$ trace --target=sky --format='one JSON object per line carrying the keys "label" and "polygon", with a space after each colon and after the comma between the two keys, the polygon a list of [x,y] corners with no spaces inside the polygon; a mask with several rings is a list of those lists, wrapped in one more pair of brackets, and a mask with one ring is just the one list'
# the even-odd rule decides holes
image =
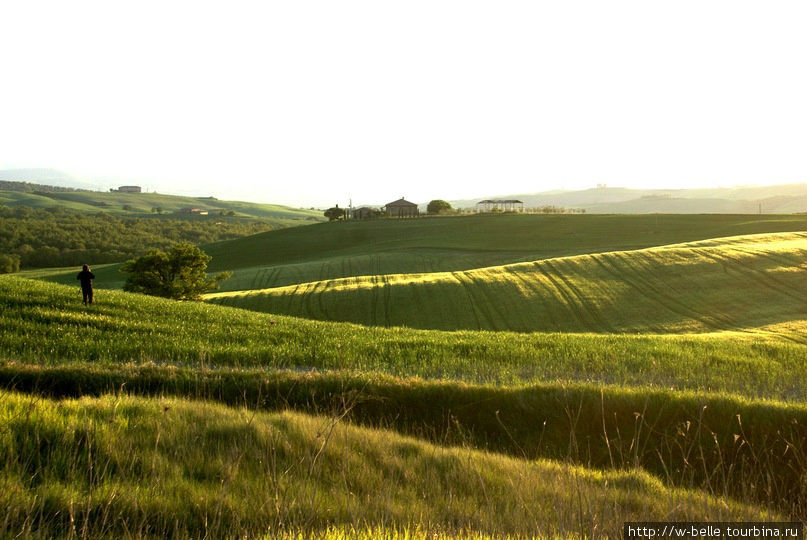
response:
{"label": "sky", "polygon": [[594,187],[598,183],[624,187],[677,188],[806,182],[807,172],[807,1],[519,1],[369,0],[88,2],[28,1],[0,3],[0,169],[36,167],[60,169],[105,188],[123,181],[161,192],[321,207],[339,203],[384,203],[403,196],[416,202]]}

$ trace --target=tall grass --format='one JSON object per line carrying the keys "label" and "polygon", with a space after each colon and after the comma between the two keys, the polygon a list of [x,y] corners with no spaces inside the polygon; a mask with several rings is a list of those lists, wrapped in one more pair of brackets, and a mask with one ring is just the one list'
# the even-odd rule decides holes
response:
{"label": "tall grass", "polygon": [[698,394],[584,385],[543,385],[503,388],[406,380],[363,374],[314,374],[161,368],[153,366],[102,369],[89,366],[43,368],[12,365],[0,369],[0,384],[5,387],[53,397],[96,395],[118,390],[150,396],[185,396],[271,410],[332,411],[351,403],[345,417],[365,425],[388,428],[441,444],[460,444],[528,459],[543,458],[560,459],[603,469],[639,469],[651,471],[671,486],[702,489],[709,493],[763,505],[802,519],[807,515],[807,406],[763,401],[750,401],[713,394]]}
{"label": "tall grass", "polygon": [[446,534],[617,536],[624,520],[655,519],[688,520],[747,520],[776,519],[776,514],[691,491],[670,489],[641,471],[602,472],[540,460],[530,461],[484,453],[467,448],[442,448],[385,431],[356,428],[339,421],[339,415],[311,417],[291,413],[269,414],[176,399],[145,400],[121,395],[61,402],[6,393],[0,397],[0,466],[2,470],[0,532],[23,537],[186,537],[238,538],[323,531],[377,528],[401,534],[409,530]]}

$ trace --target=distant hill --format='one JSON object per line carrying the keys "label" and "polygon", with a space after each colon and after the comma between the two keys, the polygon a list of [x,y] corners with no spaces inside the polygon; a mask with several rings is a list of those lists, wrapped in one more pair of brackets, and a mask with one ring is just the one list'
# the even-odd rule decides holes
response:
{"label": "distant hill", "polygon": [[14,191],[26,193],[43,192],[66,192],[83,191],[85,192],[92,191],[79,188],[39,184],[22,181],[16,181],[0,180],[0,190],[5,191]]}
{"label": "distant hill", "polygon": [[459,208],[474,208],[477,202],[484,199],[515,199],[523,201],[525,207],[555,206],[582,209],[590,213],[691,213],[764,214],[807,212],[807,183],[770,186],[744,186],[725,188],[681,189],[659,189],[599,188],[575,191],[551,191],[528,194],[509,194],[450,201],[453,206]]}
{"label": "distant hill", "polygon": [[[58,187],[79,190],[83,189],[90,190],[96,189],[98,186],[81,180],[65,172],[54,169],[44,168],[23,168],[19,169],[8,169],[0,170],[0,181],[19,183],[39,184],[43,188],[54,188]],[[8,189],[10,188],[4,187],[1,189]]]}
{"label": "distant hill", "polygon": [[104,211],[110,213],[136,216],[141,215],[153,215],[158,208],[162,214],[180,214],[191,209],[195,209],[212,214],[232,212],[239,216],[270,220],[286,226],[326,220],[320,211],[287,207],[287,206],[237,201],[225,201],[210,197],[192,197],[150,193],[133,193],[105,192],[65,188],[56,186],[8,180],[0,182],[0,205],[11,206],[26,206],[43,208],[52,207],[64,207],[76,210],[92,212]]}

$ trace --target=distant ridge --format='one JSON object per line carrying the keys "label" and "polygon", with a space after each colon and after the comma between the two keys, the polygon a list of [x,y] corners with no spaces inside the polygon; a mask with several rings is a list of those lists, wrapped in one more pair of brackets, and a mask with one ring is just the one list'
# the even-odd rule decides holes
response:
{"label": "distant ridge", "polygon": [[[751,214],[796,213],[807,212],[807,182],[769,186],[744,186],[721,188],[677,189],[638,189],[615,187],[603,187],[572,191],[551,191],[528,194],[515,194],[497,195],[493,198],[515,198],[523,201],[525,208],[547,206],[554,206],[583,209],[590,213],[673,213],[678,214],[699,213]],[[460,208],[474,208],[477,203],[488,196],[476,198],[450,201],[452,206]]]}
{"label": "distant ridge", "polygon": [[92,190],[70,187],[49,185],[19,181],[0,180],[0,191],[12,191],[26,193],[38,193],[79,192],[92,192]]}
{"label": "distant ridge", "polygon": [[68,173],[56,169],[44,168],[21,168],[19,169],[8,169],[0,170],[0,181],[17,182],[35,184],[45,187],[54,187],[70,188],[74,190],[95,190],[99,186],[79,179]]}
{"label": "distant ridge", "polygon": [[114,214],[140,216],[147,215],[161,215],[165,218],[169,215],[188,216],[194,213],[201,214],[205,211],[211,215],[227,215],[237,217],[249,217],[270,221],[275,224],[284,226],[297,225],[307,222],[325,221],[321,212],[315,210],[296,208],[281,205],[243,201],[220,200],[214,197],[194,197],[156,193],[133,193],[114,191],[101,191],[20,181],[0,180],[0,205],[11,207],[24,206],[40,208],[63,207],[75,210],[96,213],[100,210]]}

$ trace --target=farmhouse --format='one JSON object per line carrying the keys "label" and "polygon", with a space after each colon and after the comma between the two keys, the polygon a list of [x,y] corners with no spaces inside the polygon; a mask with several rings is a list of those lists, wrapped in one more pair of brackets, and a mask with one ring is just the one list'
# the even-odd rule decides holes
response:
{"label": "farmhouse", "polygon": [[397,217],[401,218],[406,217],[416,217],[419,213],[417,204],[407,201],[403,198],[386,204],[385,207],[385,212],[388,217]]}
{"label": "farmhouse", "polygon": [[177,213],[189,214],[200,215],[208,215],[208,210],[200,208],[194,207],[185,207],[177,211]]}

